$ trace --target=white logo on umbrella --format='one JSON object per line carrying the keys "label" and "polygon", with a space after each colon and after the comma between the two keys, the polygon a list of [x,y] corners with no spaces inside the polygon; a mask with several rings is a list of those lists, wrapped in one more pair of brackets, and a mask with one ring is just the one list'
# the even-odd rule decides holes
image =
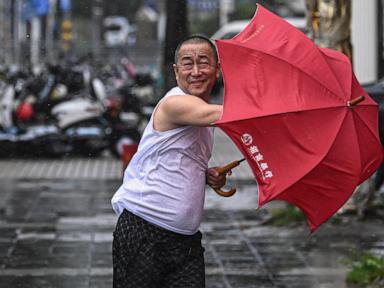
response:
{"label": "white logo on umbrella", "polygon": [[250,146],[248,145],[252,144],[253,140],[252,136],[249,134],[246,133],[242,135],[241,138],[242,141],[245,145]]}
{"label": "white logo on umbrella", "polygon": [[258,147],[255,145],[253,145],[253,138],[250,134],[246,133],[244,133],[241,137],[242,142],[247,146],[246,150],[253,160],[254,160],[258,167],[261,173],[261,175],[264,180],[267,178],[272,178],[273,174],[268,164],[265,160],[263,155],[260,151]]}

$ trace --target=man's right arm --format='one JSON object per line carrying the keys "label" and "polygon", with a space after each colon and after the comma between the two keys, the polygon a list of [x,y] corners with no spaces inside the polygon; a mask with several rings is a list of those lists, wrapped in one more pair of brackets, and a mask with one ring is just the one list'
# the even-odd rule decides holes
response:
{"label": "man's right arm", "polygon": [[157,131],[165,131],[188,125],[195,126],[208,126],[220,119],[223,110],[222,105],[209,104],[198,97],[190,95],[184,95],[180,96],[170,96],[161,103],[157,109],[154,116],[154,126]]}

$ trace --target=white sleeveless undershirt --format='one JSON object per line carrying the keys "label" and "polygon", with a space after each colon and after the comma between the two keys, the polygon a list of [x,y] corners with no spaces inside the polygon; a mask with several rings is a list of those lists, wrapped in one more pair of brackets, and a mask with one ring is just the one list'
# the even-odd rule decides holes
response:
{"label": "white sleeveless undershirt", "polygon": [[[112,207],[119,216],[125,208],[132,213],[154,224],[177,233],[191,235],[197,231],[201,223],[205,193],[206,173],[213,146],[213,128],[207,127],[186,126],[163,132],[156,131],[153,127],[153,114],[144,132],[137,151],[124,173],[123,183],[112,198]],[[161,101],[166,97],[185,94],[179,87],[175,87],[167,93]]]}

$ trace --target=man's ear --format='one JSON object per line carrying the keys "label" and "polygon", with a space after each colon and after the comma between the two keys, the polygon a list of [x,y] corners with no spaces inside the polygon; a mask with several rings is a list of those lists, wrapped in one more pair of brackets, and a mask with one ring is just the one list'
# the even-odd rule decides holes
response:
{"label": "man's ear", "polygon": [[176,64],[174,64],[172,65],[176,80],[178,80],[178,68]]}
{"label": "man's ear", "polygon": [[220,63],[217,64],[216,74],[216,78],[219,78],[220,77],[221,67]]}

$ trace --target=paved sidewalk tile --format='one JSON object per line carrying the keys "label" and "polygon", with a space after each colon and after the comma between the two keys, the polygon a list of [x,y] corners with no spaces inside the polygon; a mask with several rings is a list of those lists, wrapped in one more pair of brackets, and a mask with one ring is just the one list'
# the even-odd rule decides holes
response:
{"label": "paved sidewalk tile", "polygon": [[[0,288],[26,287],[30,288],[53,287],[79,288],[86,287],[111,287],[112,271],[111,251],[112,247],[112,232],[117,219],[110,207],[110,198],[121,182],[114,180],[29,180],[3,180],[1,182],[0,199]],[[309,238],[306,224],[292,227],[273,227],[262,224],[266,210],[256,210],[254,204],[255,198],[244,206],[245,200],[254,189],[254,185],[244,184],[239,181],[239,198],[221,198],[212,191],[207,189],[207,198],[211,202],[207,205],[201,229],[205,248],[207,287],[242,288],[260,287],[277,288],[344,288],[346,268],[341,262],[360,249],[369,249],[376,252],[384,251],[382,221],[373,221],[364,223],[348,218],[339,224],[327,223]],[[233,205],[222,203],[233,200]]]}

